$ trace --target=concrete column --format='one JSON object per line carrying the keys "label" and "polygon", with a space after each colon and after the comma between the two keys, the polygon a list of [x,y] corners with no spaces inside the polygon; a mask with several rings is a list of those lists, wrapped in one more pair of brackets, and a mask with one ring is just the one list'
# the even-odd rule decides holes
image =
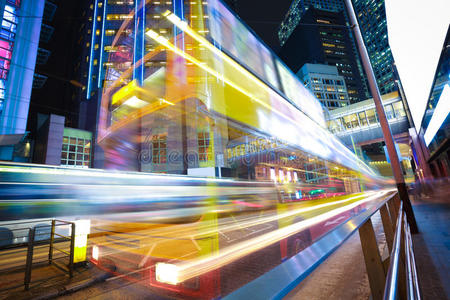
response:
{"label": "concrete column", "polygon": [[425,155],[423,152],[423,148],[421,144],[421,140],[419,138],[415,129],[416,128],[410,128],[409,130],[409,134],[412,140],[412,145],[414,148],[417,156],[419,169],[422,169],[422,172],[425,180],[432,179],[432,176],[433,177],[428,164],[426,160]]}

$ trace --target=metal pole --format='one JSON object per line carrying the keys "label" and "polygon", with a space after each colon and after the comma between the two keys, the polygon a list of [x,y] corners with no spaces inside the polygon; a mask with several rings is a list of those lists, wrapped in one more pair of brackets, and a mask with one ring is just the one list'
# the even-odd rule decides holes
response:
{"label": "metal pole", "polygon": [[36,227],[29,229],[28,240],[28,245],[26,263],[25,277],[24,280],[25,290],[29,290],[29,287],[31,279],[31,275],[33,260],[33,251]]}
{"label": "metal pole", "polygon": [[377,113],[390,159],[392,169],[398,190],[401,201],[402,199],[404,210],[405,210],[412,233],[418,233],[418,229],[417,225],[407,191],[405,182],[393,139],[385,113],[381,97],[370,61],[358,24],[351,0],[345,0],[346,5],[350,21],[350,25],[353,30],[358,47],[359,52],[362,60],[363,66],[368,78],[369,87],[373,97]]}
{"label": "metal pole", "polygon": [[74,257],[75,239],[75,223],[71,223],[71,234],[70,247],[69,266],[69,275],[71,279],[73,277],[74,261]]}
{"label": "metal pole", "polygon": [[51,223],[51,234],[50,238],[49,253],[49,264],[51,264],[53,259],[53,250],[54,242],[55,226],[55,222],[54,218]]}

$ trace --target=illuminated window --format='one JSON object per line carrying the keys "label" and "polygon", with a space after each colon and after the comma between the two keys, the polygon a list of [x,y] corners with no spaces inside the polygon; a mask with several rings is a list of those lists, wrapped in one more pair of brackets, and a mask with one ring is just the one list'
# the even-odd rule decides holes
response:
{"label": "illuminated window", "polygon": [[367,119],[369,124],[376,124],[378,120],[377,119],[375,112],[375,109],[369,109],[371,110],[367,110],[366,113]]}
{"label": "illuminated window", "polygon": [[163,134],[159,135],[154,135],[152,138],[152,162],[156,164],[162,164],[167,162],[167,135]]}
{"label": "illuminated window", "polygon": [[95,67],[98,63],[98,60],[96,59],[94,59],[93,63]]}
{"label": "illuminated window", "polygon": [[368,124],[364,110],[363,112],[360,112],[358,113],[359,119],[361,126],[367,126]]}
{"label": "illuminated window", "polygon": [[107,16],[107,20],[121,20],[132,19],[133,17],[133,15],[123,14],[108,14]]}
{"label": "illuminated window", "polygon": [[391,104],[387,104],[389,105],[385,105],[385,111],[387,119],[389,120],[394,118],[394,113],[393,108]]}
{"label": "illuminated window", "polygon": [[352,114],[343,117],[344,125],[345,127],[349,129],[358,127],[359,125],[358,120],[356,114]]}
{"label": "illuminated window", "polygon": [[97,21],[101,22],[99,21],[101,21],[101,17],[99,16],[97,16]]}
{"label": "illuminated window", "polygon": [[326,43],[322,43],[323,46],[328,47],[330,47],[333,48],[337,46],[334,44]]}
{"label": "illuminated window", "polygon": [[108,29],[110,30],[105,30],[105,35],[108,36],[112,36],[117,32],[114,30]]}
{"label": "illuminated window", "polygon": [[100,30],[98,29],[97,28],[96,33],[97,36],[100,35]]}
{"label": "illuminated window", "polygon": [[394,112],[397,118],[401,117],[405,117],[406,115],[403,105],[404,104],[400,101],[399,101],[392,104],[394,109]]}
{"label": "illuminated window", "polygon": [[209,132],[199,132],[198,135],[198,142],[199,160],[204,162],[213,160],[212,159],[212,150],[210,146],[210,136]]}
{"label": "illuminated window", "polygon": [[81,168],[88,168],[90,165],[91,144],[91,140],[85,138],[64,136],[63,139],[62,149],[61,156],[61,166],[71,166]]}
{"label": "illuminated window", "polygon": [[94,48],[96,51],[99,47],[99,45],[97,44],[96,45],[95,43]]}

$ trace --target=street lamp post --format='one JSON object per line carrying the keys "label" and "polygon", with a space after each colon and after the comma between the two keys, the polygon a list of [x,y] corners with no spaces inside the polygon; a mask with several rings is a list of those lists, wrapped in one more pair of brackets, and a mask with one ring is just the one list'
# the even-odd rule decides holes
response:
{"label": "street lamp post", "polygon": [[386,146],[390,160],[399,195],[403,203],[403,207],[406,213],[408,221],[412,233],[418,233],[418,228],[407,191],[406,186],[392,135],[385,113],[381,97],[370,61],[358,24],[351,0],[345,0],[351,27],[354,33],[363,65],[365,71],[368,77],[369,87],[372,94],[382,130]]}

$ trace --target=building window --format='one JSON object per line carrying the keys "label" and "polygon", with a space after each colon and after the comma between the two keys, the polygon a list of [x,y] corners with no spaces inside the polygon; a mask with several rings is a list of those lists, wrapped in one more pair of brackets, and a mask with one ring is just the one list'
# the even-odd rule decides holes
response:
{"label": "building window", "polygon": [[159,134],[161,135],[154,135],[152,138],[152,162],[155,164],[163,164],[167,162],[167,135],[163,134]]}
{"label": "building window", "polygon": [[364,110],[363,112],[358,113],[359,119],[361,126],[367,126],[368,124]]}
{"label": "building window", "polygon": [[125,14],[108,14],[107,16],[107,20],[121,20],[132,19],[133,17],[133,15]]}
{"label": "building window", "polygon": [[397,118],[404,117],[406,116],[405,109],[404,111],[403,103],[400,101],[393,103],[394,112]]}
{"label": "building window", "polygon": [[199,132],[198,135],[198,143],[199,157],[199,161],[204,161],[202,162],[211,161],[212,159],[212,150],[210,146],[210,136],[209,132]]}
{"label": "building window", "polygon": [[358,127],[359,125],[358,120],[356,114],[352,114],[343,117],[344,125],[345,127],[349,129]]}
{"label": "building window", "polygon": [[394,114],[393,108],[391,104],[387,104],[389,105],[385,105],[385,111],[387,119],[390,120],[394,118],[395,117]]}
{"label": "building window", "polygon": [[70,166],[82,168],[88,168],[90,165],[91,143],[91,140],[82,138],[64,136],[63,139],[62,149],[61,156],[61,166]]}
{"label": "building window", "polygon": [[376,124],[378,122],[377,119],[375,112],[375,109],[369,109],[371,110],[367,110],[366,113],[367,119],[369,124]]}

